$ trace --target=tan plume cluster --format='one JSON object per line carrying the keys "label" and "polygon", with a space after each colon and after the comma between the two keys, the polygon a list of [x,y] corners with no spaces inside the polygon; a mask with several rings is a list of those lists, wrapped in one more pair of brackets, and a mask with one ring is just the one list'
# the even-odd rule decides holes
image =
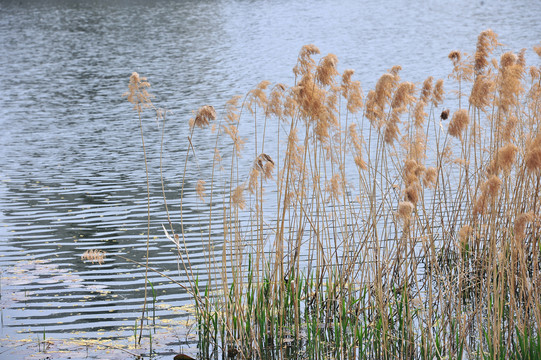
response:
{"label": "tan plume cluster", "polygon": [[99,265],[103,264],[105,260],[106,252],[98,249],[92,249],[90,250],[86,250],[81,257],[81,260],[85,261],[89,261],[93,263],[97,262]]}
{"label": "tan plume cluster", "polygon": [[478,108],[483,109],[491,103],[491,97],[493,93],[495,86],[494,82],[489,75],[478,75],[475,80],[474,83],[469,100],[471,104]]}
{"label": "tan plume cluster", "polygon": [[301,50],[299,54],[297,63],[293,69],[293,73],[297,76],[312,72],[315,67],[315,62],[312,57],[312,56],[320,53],[319,49],[313,44],[304,45]]}
{"label": "tan plume cluster", "polygon": [[340,202],[345,189],[345,181],[341,174],[342,173],[337,173],[332,176],[330,180],[326,181],[325,185],[325,189],[328,195],[328,201],[332,200]]}
{"label": "tan plume cluster", "polygon": [[541,57],[541,45],[537,45],[533,47],[534,52],[540,57]]}
{"label": "tan plume cluster", "polygon": [[427,103],[421,100],[416,103],[416,105],[414,111],[414,127],[418,128],[422,127],[425,121],[426,116],[429,115],[425,112],[425,108],[427,104]]}
{"label": "tan plume cluster", "polygon": [[313,75],[310,73],[306,73],[302,78],[297,85],[292,90],[297,104],[299,104],[300,109],[304,118],[313,119],[322,116],[326,116],[325,101],[325,91],[316,84]]}
{"label": "tan plume cluster", "polygon": [[492,174],[498,174],[501,169],[507,174],[510,172],[511,168],[515,162],[516,156],[518,149],[514,144],[510,143],[498,149],[496,156],[492,161],[488,168],[488,172]]}
{"label": "tan plume cluster", "polygon": [[425,187],[429,187],[433,188],[435,186],[438,172],[437,173],[437,168],[433,167],[428,167],[425,172],[424,175],[423,180],[423,184]]}
{"label": "tan plume cluster", "polygon": [[414,206],[411,202],[407,201],[401,201],[403,202],[399,202],[398,207],[397,214],[399,219],[405,223],[409,222],[410,219],[413,211],[414,210]]}
{"label": "tan plume cluster", "polygon": [[434,87],[432,95],[432,102],[435,107],[437,107],[442,103],[444,94],[443,86],[444,82],[443,79],[438,79]]}
{"label": "tan plume cluster", "polygon": [[275,165],[274,162],[270,156],[264,153],[260,153],[254,161],[251,172],[250,172],[248,189],[252,195],[255,191],[257,184],[257,180],[260,174],[264,180],[272,179],[272,174]]}
{"label": "tan plume cluster", "polygon": [[243,138],[240,137],[238,130],[238,124],[240,117],[240,111],[238,107],[238,103],[241,97],[239,96],[235,96],[229,100],[226,104],[226,123],[222,125],[223,132],[230,136],[234,144],[235,148],[236,154],[240,154],[243,148],[245,142]]}
{"label": "tan plume cluster", "polygon": [[423,165],[418,163],[415,159],[409,159],[405,161],[403,169],[403,175],[404,181],[406,188],[404,192],[406,201],[408,201],[416,205],[419,199],[419,192],[421,189],[421,179],[426,169]]}
{"label": "tan plume cluster", "polygon": [[488,58],[492,52],[499,44],[497,40],[497,35],[492,30],[488,29],[480,33],[478,37],[477,48],[476,47],[474,69],[476,74],[481,74],[484,70],[488,63]]}
{"label": "tan plume cluster", "polygon": [[433,90],[433,77],[429,76],[423,83],[419,100],[425,102],[426,104],[429,100]]}
{"label": "tan plume cluster", "polygon": [[285,101],[287,100],[286,94],[287,86],[283,84],[279,83],[274,86],[271,91],[269,97],[268,105],[266,109],[265,115],[268,116],[273,115],[281,120],[285,120],[285,116],[292,116],[294,114],[288,113],[287,109],[284,109],[285,105]]}
{"label": "tan plume cluster", "polygon": [[210,122],[216,120],[216,112],[213,106],[207,105],[203,105],[205,106],[200,107],[195,115],[195,117],[190,119],[189,122],[190,129],[192,129],[196,126],[202,128],[209,126]]}
{"label": "tan plume cluster", "polygon": [[245,199],[244,196],[245,185],[241,184],[234,189],[232,194],[231,196],[231,200],[234,206],[240,209],[244,209],[246,205]]}
{"label": "tan plume cluster", "polygon": [[473,228],[469,225],[464,225],[459,231],[458,235],[460,247],[463,252],[469,244],[470,242],[469,240],[473,233]]}
{"label": "tan plume cluster", "polygon": [[499,94],[499,106],[504,112],[508,112],[511,105],[517,104],[519,94],[523,91],[522,80],[524,68],[518,61],[518,57],[514,54],[510,52],[506,52],[501,57],[500,63]]}
{"label": "tan plume cluster", "polygon": [[497,175],[493,175],[481,185],[481,193],[476,202],[474,206],[473,213],[475,217],[479,214],[483,215],[485,212],[489,201],[495,200],[498,194],[502,184],[501,179]]}
{"label": "tan plume cluster", "polygon": [[363,98],[361,86],[359,81],[352,81],[351,79],[354,71],[350,69],[343,71],[341,88],[342,95],[347,102],[347,110],[352,113],[356,113],[362,108],[363,104]]}
{"label": "tan plume cluster", "polygon": [[128,92],[124,93],[123,96],[127,97],[127,100],[134,105],[134,109],[140,113],[144,108],[148,108],[152,107],[151,97],[153,97],[147,90],[150,86],[145,77],[140,77],[137,72],[133,72],[130,78],[128,86],[129,89]]}
{"label": "tan plume cluster", "polygon": [[384,141],[388,144],[393,144],[395,140],[397,140],[400,133],[400,131],[398,125],[400,122],[400,118],[398,112],[393,111],[389,120],[386,124],[385,128],[384,137]]}
{"label": "tan plume cluster", "polygon": [[268,81],[261,81],[254,89],[249,92],[247,98],[246,105],[251,114],[254,114],[254,106],[258,106],[266,110],[268,103],[268,99],[265,91],[271,83]]}
{"label": "tan plume cluster", "polygon": [[394,110],[401,110],[401,112],[407,110],[406,107],[415,101],[415,97],[413,95],[415,91],[415,85],[409,81],[400,83],[395,92],[391,104],[391,108]]}
{"label": "tan plume cluster", "polygon": [[397,76],[390,73],[386,73],[381,76],[376,84],[375,93],[375,101],[379,108],[383,109],[391,100],[391,96],[393,91],[396,86],[397,82]]}
{"label": "tan plume cluster", "polygon": [[322,58],[320,64],[316,70],[316,79],[321,85],[325,86],[329,86],[334,85],[335,81],[335,77],[339,74],[336,67],[338,62],[338,58],[333,54],[329,54]]}
{"label": "tan plume cluster", "polygon": [[528,213],[523,213],[517,216],[514,223],[514,229],[515,239],[518,241],[522,241],[525,237],[525,232],[527,224],[530,223],[534,220],[534,216],[533,212],[526,212]]}
{"label": "tan plume cluster", "polygon": [[448,132],[451,136],[462,139],[463,132],[465,131],[469,123],[469,117],[467,109],[460,109],[454,113],[451,121],[449,124]]}
{"label": "tan plume cluster", "polygon": [[205,186],[206,182],[203,180],[198,180],[196,186],[196,192],[199,197],[201,201],[204,201],[205,191]]}
{"label": "tan plume cluster", "polygon": [[425,112],[425,108],[429,101],[432,94],[433,88],[433,77],[429,76],[423,83],[420,96],[418,101],[415,106],[414,113],[414,124],[415,128],[421,128],[425,121],[426,116],[429,115]]}
{"label": "tan plume cluster", "polygon": [[385,111],[386,106],[391,102],[393,92],[397,85],[399,80],[398,72],[401,67],[393,67],[391,72],[383,74],[379,79],[376,84],[375,90],[370,90],[367,96],[365,116],[370,120],[372,126],[379,129],[384,125]]}
{"label": "tan plume cluster", "polygon": [[541,134],[538,134],[533,140],[529,142],[526,150],[525,161],[526,167],[529,172],[535,172],[541,170]]}
{"label": "tan plume cluster", "polygon": [[400,124],[400,115],[407,111],[407,106],[415,101],[415,97],[413,95],[415,88],[414,84],[410,82],[403,82],[398,85],[391,102],[391,106],[392,112],[390,117],[386,124],[385,128],[384,139],[386,143],[391,144],[396,140],[397,140],[400,133],[398,125]]}
{"label": "tan plume cluster", "polygon": [[454,79],[460,82],[465,81],[471,80],[473,75],[473,65],[469,61],[469,56],[458,51],[454,50],[447,57],[452,61],[453,65],[453,69],[449,77]]}
{"label": "tan plume cluster", "polygon": [[356,125],[353,124],[348,127],[349,137],[354,150],[354,161],[358,168],[362,170],[366,170],[367,166],[366,162],[362,159],[362,140],[359,136],[356,129]]}

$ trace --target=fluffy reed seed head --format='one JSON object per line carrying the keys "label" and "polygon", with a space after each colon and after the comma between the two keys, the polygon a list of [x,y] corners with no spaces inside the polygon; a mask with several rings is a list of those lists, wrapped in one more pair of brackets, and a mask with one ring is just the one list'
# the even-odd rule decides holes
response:
{"label": "fluffy reed seed head", "polygon": [[325,105],[325,97],[326,93],[324,89],[320,88],[318,84],[315,82],[313,74],[307,72],[298,83],[298,85],[291,89],[296,102],[299,106],[303,119],[308,120],[321,119],[327,117]]}
{"label": "fluffy reed seed head", "polygon": [[480,33],[478,39],[477,46],[474,59],[474,69],[476,74],[481,74],[484,70],[488,63],[488,57],[492,52],[499,44],[497,40],[497,35],[492,30],[488,29]]}
{"label": "fluffy reed seed head", "polygon": [[509,143],[498,150],[497,159],[497,168],[502,170],[507,173],[509,173],[515,161],[518,150],[517,146],[511,143]]}
{"label": "fluffy reed seed head", "polygon": [[269,101],[265,92],[271,82],[264,80],[259,83],[256,87],[249,92],[247,98],[246,105],[250,113],[254,115],[254,109],[256,105],[266,110]]}
{"label": "fluffy reed seed head", "polygon": [[200,128],[206,127],[210,125],[210,121],[216,120],[216,112],[213,106],[207,105],[203,105],[205,106],[200,107],[196,113],[194,118],[191,118],[189,121],[190,129],[192,129],[196,126]]}
{"label": "fluffy reed seed head", "polygon": [[492,175],[486,182],[481,185],[481,193],[476,202],[474,206],[473,213],[475,217],[479,214],[483,215],[486,211],[487,206],[487,202],[490,200],[494,201],[498,194],[502,184],[502,182],[497,175]]}
{"label": "fluffy reed seed head", "polygon": [[402,111],[409,105],[415,101],[415,97],[413,95],[415,88],[414,84],[410,82],[401,82],[398,86],[394,94],[391,104],[391,108]]}
{"label": "fluffy reed seed head", "polygon": [[467,109],[460,109],[454,113],[451,122],[449,123],[448,132],[451,136],[462,139],[462,135],[469,123],[469,117]]}
{"label": "fluffy reed seed head", "polygon": [[511,105],[518,105],[518,95],[523,91],[522,80],[525,68],[518,63],[518,57],[514,54],[510,52],[506,52],[501,56],[500,65],[500,71],[501,75],[499,79],[499,105],[504,112],[508,112]]}
{"label": "fluffy reed seed head", "polygon": [[92,250],[87,250],[82,254],[81,259],[81,260],[85,261],[89,261],[93,263],[97,262],[100,265],[104,263],[106,252],[98,249],[90,249]]}
{"label": "fluffy reed seed head", "polygon": [[518,121],[518,119],[514,116],[509,116],[505,124],[502,134],[502,140],[505,142],[509,142],[514,139],[514,134]]}
{"label": "fluffy reed seed head", "polygon": [[527,224],[533,222],[534,218],[533,212],[529,211],[531,212],[523,213],[521,214],[516,217],[514,224],[514,230],[515,240],[520,241],[522,241],[525,237],[525,232]]}
{"label": "fluffy reed seed head", "polygon": [[537,45],[533,47],[534,52],[540,57],[541,57],[541,45]]}
{"label": "fluffy reed seed head", "polygon": [[511,52],[507,52],[503,54],[502,55],[500,59],[500,64],[502,68],[505,68],[513,65],[517,62],[518,58],[517,55]]}
{"label": "fluffy reed seed head", "polygon": [[473,228],[469,225],[464,225],[459,231],[458,235],[460,248],[463,251],[465,251],[466,247],[469,243],[470,238],[473,233]]}
{"label": "fluffy reed seed head", "polygon": [[418,165],[416,160],[412,159],[409,159],[405,161],[404,166],[404,177],[406,184],[409,184],[414,182],[418,180],[416,174],[416,170]]}
{"label": "fluffy reed seed head", "polygon": [[348,129],[349,138],[354,149],[354,161],[357,166],[362,170],[367,170],[367,166],[366,162],[362,159],[362,140],[359,136],[356,129],[356,124],[351,124]]}
{"label": "fluffy reed seed head", "polygon": [[422,100],[421,100],[415,105],[414,114],[414,126],[417,128],[421,128],[423,125],[425,121],[426,116],[428,115],[425,111],[426,104],[427,103]]}
{"label": "fluffy reed seed head", "polygon": [[140,113],[144,108],[148,108],[152,107],[151,99],[153,96],[147,90],[150,86],[145,77],[140,77],[137,72],[133,72],[129,80],[128,88],[128,92],[124,93],[122,97],[127,97],[127,100],[134,105],[134,109]]}
{"label": "fluffy reed seed head", "polygon": [[486,185],[486,192],[488,197],[489,195],[489,198],[494,199],[496,198],[498,194],[502,184],[502,180],[496,175],[493,175],[487,180]]}
{"label": "fluffy reed seed head", "polygon": [[405,189],[405,199],[410,202],[416,205],[419,199],[419,185],[414,183],[410,185]]}
{"label": "fluffy reed seed head", "polygon": [[375,90],[370,90],[367,95],[366,108],[365,115],[369,120],[372,126],[377,129],[380,129],[383,124],[384,111],[378,107],[376,100],[376,94]]}
{"label": "fluffy reed seed head", "polygon": [[264,180],[272,179],[272,173],[274,169],[275,164],[271,157],[268,154],[262,153],[254,160],[253,168],[263,175]]}
{"label": "fluffy reed seed head", "polygon": [[399,114],[397,111],[393,110],[391,114],[390,120],[386,123],[384,135],[384,141],[388,144],[393,145],[394,141],[398,139],[400,132],[398,125],[400,122]]}
{"label": "fluffy reed seed head", "polygon": [[384,108],[386,104],[390,101],[392,92],[396,84],[396,76],[390,73],[386,73],[381,76],[376,84],[375,93],[375,101],[378,106],[382,109]]}
{"label": "fluffy reed seed head", "polygon": [[426,103],[428,102],[433,89],[433,77],[429,76],[423,83],[419,100]]}
{"label": "fluffy reed seed head", "polygon": [[427,168],[424,174],[423,181],[423,185],[426,187],[434,188],[436,183],[437,177],[437,168],[433,167],[428,167],[430,168]]}
{"label": "fluffy reed seed head", "polygon": [[198,180],[196,186],[196,192],[200,199],[200,200],[204,202],[205,190],[205,186],[206,182],[203,180]]}
{"label": "fluffy reed seed head", "polygon": [[331,179],[325,182],[325,189],[328,195],[328,200],[333,200],[339,202],[341,201],[341,198],[345,190],[345,186],[343,177],[342,177],[341,173],[335,173],[331,178]]}
{"label": "fluffy reed seed head", "polygon": [[540,171],[541,169],[541,134],[538,134],[534,140],[529,142],[527,146],[525,158],[525,164],[527,169],[529,173]]}
{"label": "fluffy reed seed head", "polygon": [[309,44],[302,47],[298,57],[297,63],[293,69],[294,75],[298,76],[303,75],[312,71],[315,67],[315,62],[312,57],[312,55],[319,54],[320,50],[313,44]]}
{"label": "fluffy reed seed head", "polygon": [[241,184],[234,189],[232,194],[231,196],[231,200],[234,206],[240,209],[244,209],[246,205],[246,202],[244,196],[245,185]]}
{"label": "fluffy reed seed head", "polygon": [[363,104],[363,97],[362,92],[361,85],[359,81],[351,81],[352,76],[354,73],[354,71],[350,69],[344,71],[342,78],[341,91],[342,95],[347,101],[347,110],[352,113],[356,113],[362,108]]}
{"label": "fluffy reed seed head", "polygon": [[268,105],[266,109],[266,116],[274,115],[280,119],[285,120],[284,116],[285,114],[284,104],[286,99],[286,94],[287,86],[283,84],[279,83],[272,88],[269,98]]}
{"label": "fluffy reed seed head", "polygon": [[401,201],[403,202],[399,202],[398,207],[397,214],[399,219],[405,223],[409,222],[410,219],[414,209],[414,205],[412,202],[408,201]]}
{"label": "fluffy reed seed head", "polygon": [[335,84],[335,77],[340,74],[337,70],[338,59],[336,55],[332,54],[329,54],[322,58],[319,65],[316,70],[316,79],[321,85],[326,86],[330,86]]}
{"label": "fluffy reed seed head", "polygon": [[494,82],[489,76],[485,75],[480,75],[476,77],[469,99],[470,103],[476,107],[482,109],[491,104],[491,96],[493,93],[495,86]]}
{"label": "fluffy reed seed head", "polygon": [[434,106],[434,107],[438,107],[438,105],[442,103],[443,99],[444,92],[443,87],[444,82],[443,79],[438,79],[434,87],[432,95],[432,102]]}

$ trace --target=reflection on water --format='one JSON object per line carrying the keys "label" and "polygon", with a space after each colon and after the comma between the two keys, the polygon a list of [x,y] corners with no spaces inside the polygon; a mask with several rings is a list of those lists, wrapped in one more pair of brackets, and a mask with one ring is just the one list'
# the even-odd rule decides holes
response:
{"label": "reflection on water", "polygon": [[[144,275],[138,266],[118,258],[108,258],[103,266],[84,264],[79,258],[85,250],[98,247],[143,262],[146,249],[146,185],[137,116],[122,97],[132,70],[149,77],[157,106],[169,109],[164,156],[165,187],[177,228],[180,216],[179,191],[190,112],[207,102],[219,108],[233,95],[243,94],[261,80],[294,83],[291,71],[302,44],[314,43],[324,52],[335,52],[342,68],[354,68],[366,92],[391,65],[403,65],[402,78],[420,83],[428,75],[446,79],[451,67],[446,57],[450,50],[461,49],[472,53],[478,32],[491,26],[511,51],[536,44],[541,28],[536,15],[541,13],[539,2],[439,1],[357,3],[324,1],[269,2],[259,1],[114,1],[105,2],[55,1],[40,2],[16,1],[0,4],[0,69],[4,75],[0,95],[0,164],[1,244],[0,265],[2,272],[2,336],[25,337],[29,332],[68,337],[85,330],[85,337],[111,337],[103,332],[116,330],[115,336],[128,336],[141,308]],[[161,224],[166,221],[159,180],[160,129],[155,121],[148,119],[145,125],[151,172],[151,265],[177,276],[175,246],[162,235]],[[195,182],[187,182],[183,212],[194,268],[202,267],[205,244],[200,240],[202,211],[196,203]],[[170,311],[172,306],[184,305],[190,296],[153,273],[151,280],[163,305],[157,312],[162,319],[190,316]],[[199,178],[209,171],[210,164],[200,163],[198,168],[188,168],[188,178]],[[200,152],[212,151],[213,145],[196,136]]]}

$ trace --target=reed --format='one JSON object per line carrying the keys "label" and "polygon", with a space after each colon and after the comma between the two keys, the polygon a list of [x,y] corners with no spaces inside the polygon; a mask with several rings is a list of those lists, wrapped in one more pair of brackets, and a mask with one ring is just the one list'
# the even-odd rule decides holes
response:
{"label": "reed", "polygon": [[[457,51],[449,53],[452,67],[449,84],[428,77],[422,85],[401,80],[399,66],[390,69],[365,96],[352,70],[338,71],[338,59],[331,54],[319,58],[319,49],[313,45],[303,46],[294,69],[295,83],[291,86],[261,82],[243,98],[235,97],[220,110],[207,105],[196,111],[190,125],[180,203],[192,192],[209,215],[200,221],[207,231],[201,235],[207,261],[204,282],[191,263],[183,225],[177,234],[171,220],[166,235],[177,246],[183,285],[195,296],[200,358],[264,359],[268,358],[457,359],[538,358],[541,353],[540,240],[539,228],[541,169],[541,67],[527,66],[524,53],[503,53],[499,59],[492,58],[500,48],[496,34],[489,30],[480,34],[474,56]],[[198,185],[193,189],[185,188],[188,167],[197,168],[205,155],[212,166],[210,177],[189,180]],[[196,132],[202,132],[216,144],[213,154],[199,153]],[[103,252],[87,253],[86,260],[103,261]],[[458,101],[445,100],[445,86],[458,95]],[[131,97],[141,119],[143,102]],[[254,135],[244,139],[243,132]]]}

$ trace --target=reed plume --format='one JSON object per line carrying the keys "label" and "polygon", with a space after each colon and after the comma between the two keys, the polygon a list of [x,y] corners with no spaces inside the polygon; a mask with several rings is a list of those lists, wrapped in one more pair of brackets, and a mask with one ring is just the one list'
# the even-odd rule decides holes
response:
{"label": "reed plume", "polygon": [[151,99],[153,96],[147,90],[150,86],[150,84],[145,77],[140,77],[137,72],[133,72],[129,80],[128,88],[129,88],[128,92],[124,93],[123,96],[128,98],[126,99],[134,105],[134,109],[141,113],[144,108],[152,108],[152,103]]}
{"label": "reed plume", "polygon": [[347,103],[347,109],[350,113],[354,114],[358,112],[363,106],[363,97],[362,92],[361,85],[359,81],[351,81],[351,78],[354,73],[354,70],[345,70],[342,76],[342,81],[341,88],[342,96],[346,99]]}
{"label": "reed plume", "polygon": [[216,120],[216,112],[213,106],[205,105],[198,109],[195,115],[195,117],[190,119],[189,122],[190,129],[192,129],[196,126],[202,128],[209,126],[211,121]]}
{"label": "reed plume", "polygon": [[451,136],[462,139],[463,132],[465,131],[469,123],[469,118],[468,111],[464,109],[460,109],[454,113],[451,122],[449,123],[448,132]]}
{"label": "reed plume", "polygon": [[478,38],[477,47],[475,54],[475,60],[474,69],[477,76],[482,73],[488,64],[488,59],[487,59],[492,52],[499,44],[497,40],[497,35],[491,30],[489,29],[482,32],[481,33]]}
{"label": "reed plume", "polygon": [[442,103],[444,94],[443,86],[444,82],[442,79],[438,79],[434,87],[432,95],[432,100],[431,100],[434,107],[438,107],[438,105]]}
{"label": "reed plume", "polygon": [[201,201],[204,201],[205,193],[205,187],[206,181],[202,180],[198,180],[196,186],[196,192],[199,197]]}
{"label": "reed plume", "polygon": [[491,97],[495,89],[495,85],[493,80],[487,75],[478,75],[475,80],[474,83],[469,100],[471,104],[481,109],[483,109],[491,104]]}

